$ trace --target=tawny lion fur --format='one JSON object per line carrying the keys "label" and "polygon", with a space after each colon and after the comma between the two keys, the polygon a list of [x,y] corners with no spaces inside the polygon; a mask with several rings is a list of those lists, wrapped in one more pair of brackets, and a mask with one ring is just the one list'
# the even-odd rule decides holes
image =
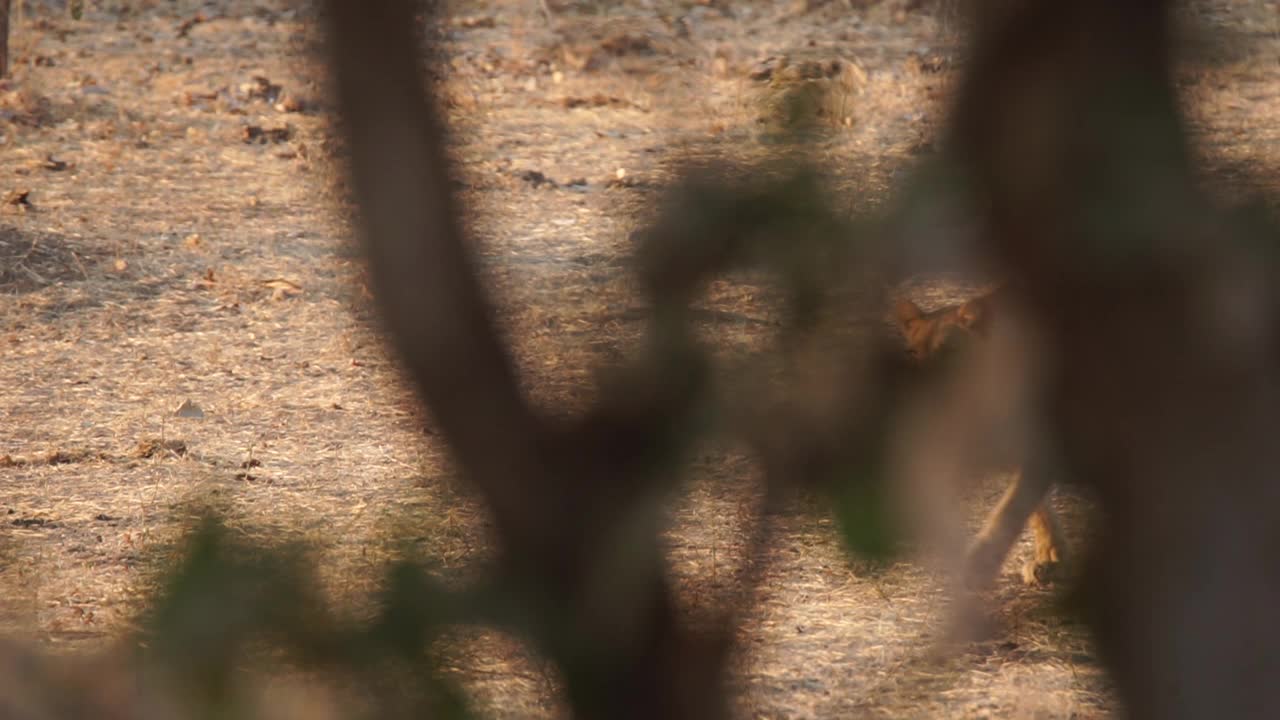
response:
{"label": "tawny lion fur", "polygon": [[[1047,498],[1052,484],[1035,466],[1029,473],[1025,464],[1016,471],[1015,477],[1001,500],[988,516],[983,528],[968,549],[964,571],[966,583],[972,587],[987,587],[993,582],[1022,529],[1029,523],[1033,532],[1035,548],[1034,555],[1022,568],[1023,581],[1030,585],[1040,585],[1052,582],[1060,576],[1066,554],[1059,522]],[[907,352],[917,361],[923,362],[934,356],[958,332],[979,339],[986,337],[992,321],[1006,300],[1007,293],[1003,287],[967,301],[927,313],[907,298],[897,302],[893,313],[905,340]]]}

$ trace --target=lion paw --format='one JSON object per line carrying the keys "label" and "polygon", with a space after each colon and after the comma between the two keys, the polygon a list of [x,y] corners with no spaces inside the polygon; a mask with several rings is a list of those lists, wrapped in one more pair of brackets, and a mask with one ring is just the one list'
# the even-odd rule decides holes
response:
{"label": "lion paw", "polygon": [[1062,581],[1066,576],[1066,568],[1064,563],[1058,560],[1030,560],[1022,567],[1022,577],[1025,584],[1029,586],[1040,587],[1046,587]]}

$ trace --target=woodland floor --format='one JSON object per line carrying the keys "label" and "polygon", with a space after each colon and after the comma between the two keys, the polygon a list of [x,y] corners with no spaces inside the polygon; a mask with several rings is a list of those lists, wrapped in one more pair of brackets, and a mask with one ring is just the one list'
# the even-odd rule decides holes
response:
{"label": "woodland floor", "polygon": [[[128,12],[92,3],[81,21],[38,2],[14,18],[11,78],[0,81],[0,195],[29,189],[28,204],[0,206],[0,620],[4,633],[55,653],[90,654],[126,633],[151,587],[152,555],[172,543],[201,504],[215,502],[239,527],[310,542],[336,601],[365,603],[404,526],[445,571],[463,574],[486,556],[484,512],[456,488],[442,444],[398,377],[379,340],[329,150],[330,113],[316,56],[314,14],[284,2],[181,2],[131,2]],[[446,93],[468,209],[524,379],[538,402],[574,407],[592,393],[591,368],[620,354],[638,337],[642,313],[627,271],[628,237],[681,153],[693,150],[748,159],[766,156],[754,68],[773,55],[845,58],[847,103],[817,147],[856,207],[873,207],[930,140],[954,69],[951,47],[932,16],[900,0],[866,3],[731,2],[733,18],[710,7],[668,0],[556,5],[553,29],[531,0],[457,0],[447,24]],[[908,717],[1094,718],[1111,714],[1113,701],[1084,629],[1055,612],[1053,594],[1021,588],[1012,569],[1030,549],[1025,538],[991,599],[999,621],[991,639],[941,661],[926,652],[944,614],[940,581],[911,561],[872,571],[851,560],[826,515],[798,508],[783,517],[742,640],[734,681],[742,716],[759,718]],[[1205,162],[1228,197],[1271,182],[1280,146],[1280,20],[1270,2],[1196,1],[1191,9],[1229,38],[1205,45],[1179,76]],[[693,466],[672,514],[671,559],[690,604],[728,575],[754,504],[755,468],[742,454],[709,447]],[[484,717],[553,717],[562,708],[544,668],[516,639],[494,633],[460,632],[450,667]],[[706,300],[725,342],[750,345],[771,328],[768,312],[747,284],[724,282]],[[970,514],[977,519],[1003,488],[995,476],[976,495]],[[187,399],[203,410],[202,419],[174,414]],[[1059,497],[1070,520],[1079,503]]]}

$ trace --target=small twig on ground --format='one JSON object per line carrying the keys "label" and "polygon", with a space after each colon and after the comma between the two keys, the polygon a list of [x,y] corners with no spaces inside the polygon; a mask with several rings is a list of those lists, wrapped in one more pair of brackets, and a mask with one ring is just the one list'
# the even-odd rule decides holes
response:
{"label": "small twig on ground", "polygon": [[[555,28],[554,16],[548,4],[547,0],[538,0],[539,9],[544,17],[549,28]],[[8,0],[0,0],[0,2],[5,2]]]}
{"label": "small twig on ground", "polygon": [[86,269],[77,253],[73,252],[72,251],[71,255],[77,267],[81,273],[83,278],[87,281],[89,277]]}
{"label": "small twig on ground", "polygon": [[47,280],[25,264],[20,263],[16,266],[26,273],[37,283],[41,285],[46,285],[50,283]]}

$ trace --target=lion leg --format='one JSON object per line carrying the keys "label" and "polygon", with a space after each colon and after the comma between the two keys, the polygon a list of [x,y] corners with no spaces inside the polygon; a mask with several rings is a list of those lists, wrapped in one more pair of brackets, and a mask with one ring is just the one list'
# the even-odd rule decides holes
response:
{"label": "lion leg", "polygon": [[1049,502],[1049,498],[1045,497],[1030,517],[1030,525],[1033,532],[1035,547],[1034,557],[1023,566],[1022,575],[1024,582],[1029,585],[1048,585],[1061,578],[1066,560],[1065,543],[1060,524]]}
{"label": "lion leg", "polygon": [[[1020,470],[1001,500],[989,515],[985,524],[968,551],[964,572],[965,583],[971,588],[980,589],[988,587],[993,583],[1014,543],[1032,515],[1045,509],[1043,504],[1051,484],[1039,473],[1028,473]],[[1055,548],[1050,541],[1048,547]]]}

